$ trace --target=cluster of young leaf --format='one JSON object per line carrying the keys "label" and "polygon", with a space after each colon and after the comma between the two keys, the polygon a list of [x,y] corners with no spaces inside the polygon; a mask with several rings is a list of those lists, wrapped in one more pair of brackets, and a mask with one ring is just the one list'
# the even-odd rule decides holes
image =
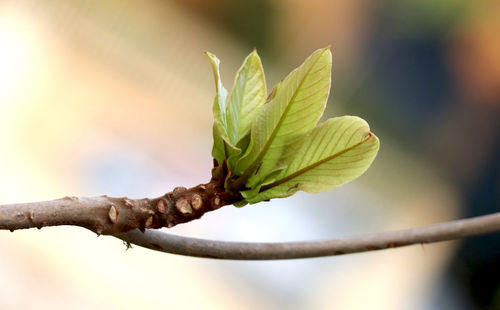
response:
{"label": "cluster of young leaf", "polygon": [[363,119],[353,116],[345,116],[329,119],[320,125],[316,126],[324,110],[328,97],[330,88],[332,59],[330,49],[324,48],[316,51],[304,61],[302,65],[293,71],[273,88],[272,92],[267,96],[265,77],[261,61],[256,51],[252,52],[244,61],[236,76],[233,87],[229,96],[221,81],[219,68],[220,62],[216,56],[207,52],[213,70],[216,86],[216,95],[213,108],[214,119],[213,132],[214,141],[212,155],[220,165],[225,161],[230,172],[224,185],[227,191],[240,192],[245,200],[241,205],[248,203],[255,203],[273,198],[290,196],[300,190],[312,193],[325,191],[341,185],[358,177],[369,167],[375,157],[379,147],[379,142],[376,136],[370,132],[369,126]]}

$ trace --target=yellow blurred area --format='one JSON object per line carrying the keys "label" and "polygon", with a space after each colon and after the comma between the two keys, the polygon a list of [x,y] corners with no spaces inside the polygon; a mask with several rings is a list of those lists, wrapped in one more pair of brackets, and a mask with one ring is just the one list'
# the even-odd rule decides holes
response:
{"label": "yellow blurred area", "polygon": [[[209,180],[211,165],[211,111],[214,89],[210,68],[203,51],[212,51],[222,60],[222,76],[227,88],[231,87],[234,74],[250,48],[192,7],[208,8],[218,1],[143,1],[0,1],[0,204],[51,199],[67,195],[88,196],[106,194],[112,196],[157,197],[177,186],[192,186]],[[238,262],[197,259],[158,253],[136,247],[126,251],[121,241],[110,237],[97,237],[89,231],[73,227],[58,227],[14,232],[0,231],[0,309],[391,309],[431,309],[428,305],[439,277],[453,253],[455,242],[331,258],[268,262]],[[331,192],[315,195],[299,194],[293,197],[241,208],[227,207],[207,215],[201,220],[171,229],[172,233],[225,240],[278,241],[322,239],[429,224],[460,217],[458,191],[429,163],[407,148],[398,148],[390,136],[373,128],[381,140],[381,150],[372,168],[359,180]],[[269,88],[301,62],[304,57],[317,48],[332,44],[334,52],[333,85],[356,66],[369,27],[371,3],[364,1],[276,1],[272,2],[279,12],[273,34],[280,49],[275,58],[263,56]],[[485,48],[483,53],[498,61],[497,54]]]}

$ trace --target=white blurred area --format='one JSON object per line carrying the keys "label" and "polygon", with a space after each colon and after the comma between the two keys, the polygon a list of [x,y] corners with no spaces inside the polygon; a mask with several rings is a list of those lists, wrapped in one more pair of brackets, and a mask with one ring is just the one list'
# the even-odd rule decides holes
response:
{"label": "white blurred area", "polygon": [[[214,89],[210,68],[203,52],[208,49],[221,57],[224,82],[229,89],[240,62],[249,51],[231,37],[184,8],[168,1],[6,1],[0,2],[0,203],[35,201],[71,195],[88,196],[106,194],[113,196],[157,197],[177,186],[191,186],[208,181],[211,167],[211,111]],[[235,262],[189,258],[160,253],[135,247],[127,251],[120,240],[109,237],[97,237],[91,232],[76,227],[57,227],[13,232],[0,231],[0,309],[311,309],[426,309],[438,278],[453,251],[454,243],[447,243],[330,258],[266,262]],[[379,134],[382,149],[372,168],[359,180],[330,192],[317,195],[299,194],[293,197],[238,209],[227,207],[207,215],[203,219],[171,229],[174,233],[205,238],[254,241],[280,241],[324,239],[429,224],[458,217],[455,193],[426,166],[407,153],[393,148],[390,139]],[[269,83],[278,80],[277,72],[291,71],[305,55],[324,43],[320,40],[316,46],[302,50],[296,55],[289,51],[282,56],[295,62],[284,66],[266,70]],[[287,46],[304,46],[296,37]],[[294,12],[290,12],[283,25],[293,20]],[[334,54],[334,61],[342,62],[342,54]],[[346,42],[341,35],[336,45]]]}

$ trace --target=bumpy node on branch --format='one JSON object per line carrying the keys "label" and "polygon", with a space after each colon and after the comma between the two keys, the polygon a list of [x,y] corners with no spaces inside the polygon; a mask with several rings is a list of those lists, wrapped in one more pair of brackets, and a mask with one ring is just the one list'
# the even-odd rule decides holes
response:
{"label": "bumpy node on branch", "polygon": [[217,172],[210,182],[187,189],[183,187],[177,187],[173,191],[155,199],[144,199],[116,198],[104,196],[89,198],[66,197],[56,200],[41,202],[7,205],[0,207],[0,229],[8,229],[12,231],[19,229],[61,225],[74,225],[87,228],[98,234],[119,234],[135,229],[139,229],[143,231],[147,228],[153,228],[172,227],[178,224],[188,222],[199,218],[205,213],[236,202],[243,198],[239,195],[225,192],[223,186],[227,171],[223,164],[215,168]]}

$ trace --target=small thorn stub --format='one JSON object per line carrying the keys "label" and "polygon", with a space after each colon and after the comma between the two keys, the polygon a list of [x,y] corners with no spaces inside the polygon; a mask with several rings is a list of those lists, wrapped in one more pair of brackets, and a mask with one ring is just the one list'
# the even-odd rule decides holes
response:
{"label": "small thorn stub", "polygon": [[128,250],[132,248],[132,247],[131,243],[124,241],[123,243],[125,246],[127,251]]}
{"label": "small thorn stub", "polygon": [[108,216],[110,220],[113,224],[116,224],[118,217],[118,212],[115,206],[111,205],[110,210],[109,208]]}
{"label": "small thorn stub", "polygon": [[152,227],[153,223],[153,216],[151,216],[148,218],[147,219],[145,223],[145,227],[148,228]]}
{"label": "small thorn stub", "polygon": [[194,194],[191,200],[191,206],[192,206],[194,210],[200,210],[202,208],[203,204],[203,202],[201,196],[197,194]]}
{"label": "small thorn stub", "polygon": [[100,225],[99,225],[95,227],[94,231],[96,234],[98,238],[102,233],[103,231],[103,227]]}
{"label": "small thorn stub", "polygon": [[159,199],[157,204],[157,208],[158,212],[163,214],[166,213],[167,209],[166,205],[163,199]]}
{"label": "small thorn stub", "polygon": [[176,195],[180,194],[186,191],[187,190],[186,187],[175,187],[173,191],[173,194]]}
{"label": "small thorn stub", "polygon": [[193,210],[192,207],[189,202],[185,199],[179,199],[176,203],[176,209],[183,215],[191,215],[193,214]]}

